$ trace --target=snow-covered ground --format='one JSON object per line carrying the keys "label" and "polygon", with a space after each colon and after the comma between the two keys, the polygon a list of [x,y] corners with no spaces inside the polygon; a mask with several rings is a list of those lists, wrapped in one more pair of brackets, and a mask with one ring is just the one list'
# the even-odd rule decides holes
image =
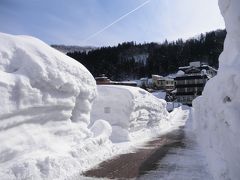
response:
{"label": "snow-covered ground", "polygon": [[41,41],[32,37],[24,36],[14,36],[0,33],[0,94],[1,98],[0,115],[0,175],[1,179],[63,179],[78,174],[83,170],[115,154],[115,151],[109,138],[111,134],[111,126],[105,121],[97,121],[91,128],[87,128],[90,122],[90,114],[92,102],[96,96],[96,84],[94,79],[87,69],[77,62],[47,45]]}
{"label": "snow-covered ground", "polygon": [[202,96],[193,101],[195,125],[195,131],[197,134],[198,139],[204,150],[208,159],[208,162],[215,179],[218,180],[225,180],[227,179],[236,180],[240,178],[240,145],[239,141],[240,133],[240,108],[240,40],[240,13],[239,9],[240,5],[240,0],[219,0],[220,9],[225,21],[227,33],[226,39],[224,45],[224,50],[219,59],[219,68],[218,73],[215,77],[208,81],[204,89]]}
{"label": "snow-covered ground", "polygon": [[[120,86],[102,86],[97,88],[95,80],[86,68],[74,60],[55,50],[39,40],[29,36],[14,36],[0,33],[0,94],[1,98],[0,111],[0,179],[77,179],[81,176],[81,172],[94,166],[101,162],[118,154],[131,152],[148,140],[178,128],[186,123],[186,114],[188,110],[183,107],[176,108],[169,114],[166,109],[166,102],[139,88]],[[181,165],[185,165],[186,154],[196,156],[194,160],[200,162],[201,168],[209,166],[214,179],[240,179],[240,144],[238,140],[240,133],[239,109],[240,105],[240,21],[239,0],[219,0],[220,8],[225,20],[227,32],[228,32],[224,46],[224,51],[220,57],[220,65],[218,75],[208,82],[201,97],[197,98],[193,103],[194,111],[194,131],[207,157],[207,165],[197,145],[188,151],[177,151],[178,157],[166,157],[165,163],[176,161]],[[187,165],[197,166],[192,161]],[[207,171],[205,171],[205,178],[209,178]],[[176,170],[175,176],[170,177],[180,177]]]}
{"label": "snow-covered ground", "polygon": [[166,97],[166,92],[164,91],[155,91],[157,92],[152,92],[152,96],[153,95],[158,98],[161,99],[165,99]]}
{"label": "snow-covered ground", "polygon": [[[149,180],[153,180],[157,179],[162,180],[193,180],[191,179],[200,180],[211,180],[213,179],[209,171],[206,158],[203,153],[196,140],[196,136],[192,130],[191,109],[189,108],[177,108],[172,113],[172,117],[173,115],[172,121],[182,126],[176,126],[176,129],[170,132],[173,139],[173,143],[166,154],[157,164],[157,168],[148,172],[144,175],[139,178],[141,180],[147,179]],[[172,139],[170,137],[169,141]]]}
{"label": "snow-covered ground", "polygon": [[164,100],[156,98],[156,97],[144,90],[140,88],[127,86],[99,85],[98,88],[98,97],[94,102],[91,114],[92,123],[99,119],[103,119],[108,121],[111,125],[113,129],[111,140],[114,142],[129,141],[129,133],[131,133],[139,130],[155,128],[159,126],[165,126],[169,125],[169,114],[166,109],[166,103]]}
{"label": "snow-covered ground", "polygon": [[[173,126],[170,120],[171,116],[166,109],[166,102],[155,97],[146,91],[139,88],[121,86],[115,87],[111,86],[107,86],[96,88],[96,84],[94,79],[87,69],[77,62],[45,44],[41,41],[32,37],[24,36],[14,36],[0,33],[0,93],[1,97],[0,116],[0,175],[1,179],[67,179],[78,178],[83,171],[92,167],[105,160],[118,154],[134,151],[136,147],[148,140],[170,130]],[[92,104],[98,93],[98,97],[94,104],[91,123],[90,117],[90,113],[92,109]]]}
{"label": "snow-covered ground", "polygon": [[[74,60],[55,50],[39,40],[32,37],[24,36],[14,36],[0,33],[0,94],[1,98],[0,115],[0,175],[1,179],[27,179],[32,178],[36,179],[43,178],[64,177],[76,171],[74,167],[82,167],[81,159],[85,153],[83,141],[89,137],[93,137],[93,133],[87,128],[90,120],[90,116],[91,104],[96,95],[96,84],[94,79],[87,69]],[[93,148],[95,143],[92,143]]]}
{"label": "snow-covered ground", "polygon": [[[167,103],[166,107],[167,111],[171,111],[175,109],[173,108],[177,108],[181,106],[182,106],[182,104],[178,102],[167,102]],[[166,97],[166,92],[162,91],[157,91],[150,94],[152,94],[152,95],[160,99],[163,99],[163,101]]]}

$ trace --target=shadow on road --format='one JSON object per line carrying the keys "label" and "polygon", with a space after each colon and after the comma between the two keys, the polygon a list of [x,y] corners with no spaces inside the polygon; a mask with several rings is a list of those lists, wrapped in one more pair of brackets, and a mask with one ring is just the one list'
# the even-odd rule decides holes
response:
{"label": "shadow on road", "polygon": [[138,149],[135,153],[123,154],[102,163],[98,165],[98,167],[91,169],[83,173],[84,176],[91,177],[117,179],[136,178],[147,173],[149,171],[157,169],[158,165],[161,164],[161,159],[166,156],[170,149],[174,148],[183,147],[185,146],[183,140],[185,136],[184,129],[182,126],[180,129],[172,131],[160,137],[155,140],[149,142],[142,148]]}
{"label": "shadow on road", "polygon": [[[156,151],[143,162],[139,168],[139,176],[146,174],[149,171],[157,169],[159,165],[160,160],[168,154],[169,150],[173,148],[184,148],[184,142],[182,141],[184,138],[184,131],[181,127],[181,129],[177,130],[174,131],[165,135],[165,137],[167,140],[167,142],[161,146],[156,148]],[[151,143],[150,141],[150,145],[151,147]],[[161,142],[161,137],[160,140]]]}

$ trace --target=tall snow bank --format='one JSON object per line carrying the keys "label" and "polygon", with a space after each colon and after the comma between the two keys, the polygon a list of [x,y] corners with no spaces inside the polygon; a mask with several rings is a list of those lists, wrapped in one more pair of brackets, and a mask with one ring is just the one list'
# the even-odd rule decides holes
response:
{"label": "tall snow bank", "polygon": [[29,121],[32,122],[31,118],[26,117],[26,115],[36,116],[34,121],[37,123],[43,123],[49,120],[66,120],[70,118],[73,122],[81,121],[87,124],[89,123],[89,114],[91,105],[90,105],[96,93],[95,88],[96,87],[95,82],[92,76],[86,68],[71,58],[55,50],[39,40],[31,37],[21,36],[13,36],[1,33],[0,36],[0,88],[2,106],[0,106],[0,117],[1,121],[0,125],[0,129],[4,130],[16,125],[17,124],[21,124]]}
{"label": "tall snow bank", "polygon": [[99,85],[97,89],[98,89],[98,98],[94,101],[91,116],[91,120],[95,121],[99,119],[103,119],[108,121],[112,127],[112,134],[111,139],[113,142],[126,141],[129,137],[129,133],[145,128],[149,128],[159,126],[163,122],[168,121],[169,115],[166,109],[166,102],[155,97],[151,94],[141,88],[125,86],[103,85]]}
{"label": "tall snow bank", "polygon": [[0,179],[64,179],[74,174],[78,173],[86,167],[92,162],[97,162],[97,156],[92,153],[98,151],[103,143],[108,143],[108,139],[111,133],[111,129],[110,125],[103,121],[98,121],[93,127],[92,132],[86,127],[89,125],[90,117],[91,104],[96,95],[96,84],[94,79],[87,69],[77,62],[69,57],[55,50],[39,40],[28,36],[14,36],[0,33],[0,95],[1,99],[0,103]]}
{"label": "tall snow bank", "polygon": [[219,59],[219,68],[217,76],[211,79],[205,86],[202,96],[196,99],[193,103],[194,110],[195,128],[199,139],[208,157],[210,167],[215,178],[216,179],[233,179],[231,180],[239,179],[240,175],[240,144],[239,140],[240,134],[240,59],[240,10],[239,12],[240,4],[240,0],[219,0],[219,6],[225,21],[227,33],[226,39],[224,45],[224,50]]}

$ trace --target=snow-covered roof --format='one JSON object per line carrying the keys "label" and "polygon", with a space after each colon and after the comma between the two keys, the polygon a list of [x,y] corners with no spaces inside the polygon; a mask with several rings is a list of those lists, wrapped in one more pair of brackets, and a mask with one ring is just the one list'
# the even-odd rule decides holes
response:
{"label": "snow-covered roof", "polygon": [[147,78],[140,78],[141,81],[147,81],[149,79]]}
{"label": "snow-covered roof", "polygon": [[184,66],[177,68],[180,70],[184,70],[190,68],[192,66]]}

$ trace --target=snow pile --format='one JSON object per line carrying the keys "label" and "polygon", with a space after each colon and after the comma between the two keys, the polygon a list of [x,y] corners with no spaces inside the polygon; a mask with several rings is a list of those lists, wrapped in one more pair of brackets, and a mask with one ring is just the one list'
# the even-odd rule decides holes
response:
{"label": "snow pile", "polygon": [[14,36],[0,33],[0,95],[1,99],[0,114],[0,175],[1,179],[64,179],[78,173],[92,163],[97,163],[104,157],[98,157],[99,153],[104,154],[111,153],[109,137],[111,133],[111,126],[105,121],[97,121],[90,130],[88,127],[90,120],[90,112],[92,102],[96,95],[96,84],[94,79],[87,69],[77,62],[40,41],[34,38],[25,36]]}
{"label": "snow pile", "polygon": [[181,103],[177,102],[167,102],[167,107],[166,107],[169,112],[174,110],[176,108],[183,106]]}
{"label": "snow pile", "polygon": [[185,75],[184,71],[180,70],[176,73],[176,77],[179,77]]}
{"label": "snow pile", "polygon": [[160,99],[165,99],[166,97],[166,92],[164,91],[158,91],[151,93],[152,95]]}
{"label": "snow pile", "polygon": [[91,106],[91,102],[94,98],[96,93],[95,88],[95,82],[92,76],[87,69],[77,62],[61,53],[51,48],[47,45],[40,41],[31,37],[6,35],[1,33],[0,45],[0,71],[1,75],[0,82],[0,90],[3,106],[0,106],[1,117],[0,128],[2,130],[27,122],[32,122],[33,115],[35,123],[43,123],[46,121],[53,120],[57,121],[70,119],[75,122],[79,121],[88,124],[89,122],[89,114]]}
{"label": "snow pile", "polygon": [[193,103],[194,109],[195,129],[198,135],[198,137],[207,155],[210,167],[215,179],[233,179],[231,180],[239,179],[240,175],[240,145],[239,141],[240,133],[239,129],[240,129],[240,74],[240,29],[239,31],[240,23],[240,13],[239,9],[240,5],[240,0],[219,0],[220,9],[225,21],[227,33],[227,36],[224,45],[224,50],[219,59],[219,65],[220,65],[217,76],[211,79],[206,85],[202,96],[196,99]]}
{"label": "snow pile", "polygon": [[155,97],[146,91],[140,88],[127,86],[99,85],[98,88],[98,98],[94,101],[91,114],[91,118],[93,122],[99,119],[103,119],[108,121],[111,124],[113,131],[111,138],[113,142],[125,141],[129,139],[129,133],[140,130],[146,128],[150,128],[159,126],[163,123],[168,121],[169,115],[166,109],[166,102]]}

